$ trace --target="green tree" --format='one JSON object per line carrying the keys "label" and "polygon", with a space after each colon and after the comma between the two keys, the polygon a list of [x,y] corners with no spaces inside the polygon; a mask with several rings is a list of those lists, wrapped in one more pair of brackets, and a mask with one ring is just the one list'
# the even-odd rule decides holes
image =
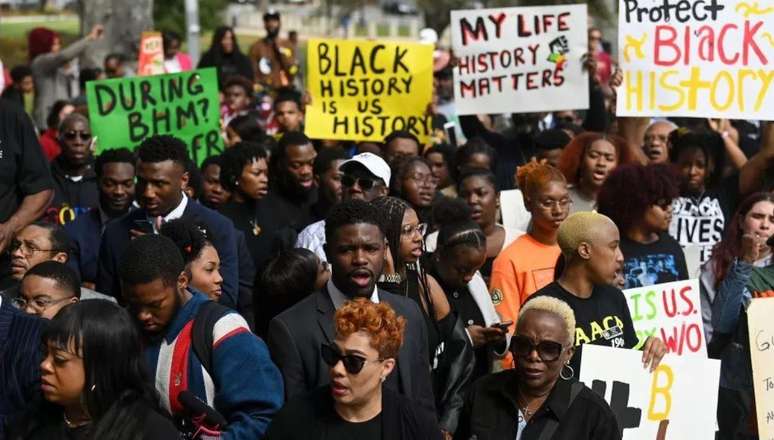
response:
{"label": "green tree", "polygon": [[[171,30],[177,32],[185,38],[186,31],[185,22],[185,0],[160,0],[154,2],[153,13],[156,30]],[[199,17],[202,34],[212,30],[223,23],[221,12],[227,8],[228,4],[228,0],[199,0]]]}

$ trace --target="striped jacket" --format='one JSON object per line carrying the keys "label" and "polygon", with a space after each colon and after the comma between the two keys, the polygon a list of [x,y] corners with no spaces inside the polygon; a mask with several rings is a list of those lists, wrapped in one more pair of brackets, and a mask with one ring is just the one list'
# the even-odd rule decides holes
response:
{"label": "striped jacket", "polygon": [[204,294],[192,290],[193,297],[180,308],[163,335],[149,341],[145,353],[150,370],[154,374],[156,387],[161,395],[161,405],[174,415],[184,413],[177,399],[180,392],[188,390],[217,410],[229,421],[222,438],[226,440],[253,439],[262,438],[273,415],[283,405],[283,385],[280,373],[272,361],[265,343],[258,337],[251,333],[245,320],[236,312],[226,314],[216,322],[213,331],[212,371],[206,371],[194,352],[192,344],[192,324],[201,305],[209,300]]}

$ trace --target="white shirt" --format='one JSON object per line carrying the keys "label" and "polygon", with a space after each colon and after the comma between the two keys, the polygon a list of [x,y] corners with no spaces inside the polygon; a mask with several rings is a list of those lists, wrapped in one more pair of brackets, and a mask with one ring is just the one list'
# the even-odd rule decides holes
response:
{"label": "white shirt", "polygon": [[182,68],[178,59],[176,55],[170,59],[164,59],[164,67],[166,73],[177,73],[182,71]]}
{"label": "white shirt", "polygon": [[[346,302],[352,300],[344,294],[336,287],[331,279],[329,279],[326,286],[334,306],[337,310],[343,306]],[[378,290],[375,284],[373,292],[370,298],[370,301],[377,304],[379,303]]]}
{"label": "white shirt", "polygon": [[[182,197],[181,201],[179,205],[162,218],[162,223],[181,218],[187,206],[188,198],[185,193],[182,193]],[[154,232],[158,234],[160,232],[156,228],[155,218],[151,217],[147,217],[153,226]]]}
{"label": "white shirt", "polygon": [[325,220],[321,220],[305,227],[298,235],[295,245],[296,248],[304,248],[313,251],[321,261],[328,261],[323,247],[326,242],[325,235]]}

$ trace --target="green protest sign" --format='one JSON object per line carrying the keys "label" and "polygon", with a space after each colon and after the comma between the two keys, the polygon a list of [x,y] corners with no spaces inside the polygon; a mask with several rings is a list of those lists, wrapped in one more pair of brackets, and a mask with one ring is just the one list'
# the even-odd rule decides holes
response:
{"label": "green protest sign", "polygon": [[199,165],[207,157],[223,152],[223,141],[220,135],[220,120],[217,76],[214,67],[185,72],[150,76],[91,81],[87,83],[87,92],[90,121],[93,135],[97,136],[97,151],[122,147],[133,148],[147,137],[157,134],[169,134],[180,138],[188,145],[191,158]]}

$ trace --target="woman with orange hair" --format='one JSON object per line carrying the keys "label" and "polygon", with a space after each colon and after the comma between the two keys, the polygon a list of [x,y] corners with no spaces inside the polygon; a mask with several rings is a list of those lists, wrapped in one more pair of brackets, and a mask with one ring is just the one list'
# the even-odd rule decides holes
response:
{"label": "woman with orange hair", "polygon": [[536,162],[531,162],[517,169],[517,181],[524,194],[525,205],[532,217],[527,233],[519,237],[501,252],[494,261],[490,285],[490,296],[503,323],[510,322],[510,330],[512,331],[521,306],[530,295],[554,280],[554,270],[560,251],[557,241],[558,227],[568,215],[572,203],[565,178],[559,170],[549,165]]}
{"label": "woman with orange hair", "polygon": [[288,440],[299,439],[382,439],[410,440],[441,439],[441,432],[432,414],[409,399],[381,386],[393,370],[404,335],[405,319],[397,315],[386,302],[374,303],[362,297],[346,303],[337,310],[334,318],[335,332],[334,342],[320,346],[322,358],[330,367],[330,384],[320,388],[301,398],[289,401],[275,416],[265,438],[269,440],[278,439]]}
{"label": "woman with orange hair", "polygon": [[628,147],[627,143],[622,137],[595,132],[587,132],[575,136],[569,144],[565,147],[559,160],[558,167],[566,178],[569,185],[569,193],[573,203],[571,212],[588,211],[594,210],[596,203],[597,194],[608,175],[619,165],[635,162],[637,158]]}

